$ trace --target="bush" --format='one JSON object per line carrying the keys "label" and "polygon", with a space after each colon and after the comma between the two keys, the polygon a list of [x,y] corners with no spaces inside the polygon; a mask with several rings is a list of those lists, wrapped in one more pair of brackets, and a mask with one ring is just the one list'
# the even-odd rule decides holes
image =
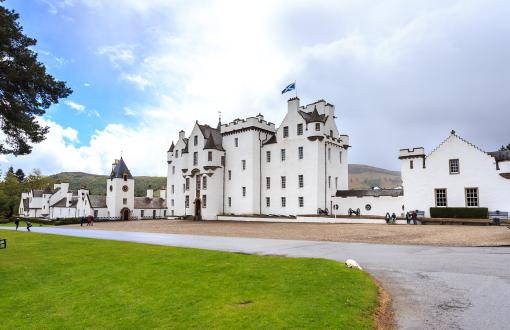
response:
{"label": "bush", "polygon": [[455,218],[478,219],[488,219],[488,208],[478,207],[479,208],[456,207],[445,207],[447,208],[439,207],[430,207],[430,214],[431,218]]}

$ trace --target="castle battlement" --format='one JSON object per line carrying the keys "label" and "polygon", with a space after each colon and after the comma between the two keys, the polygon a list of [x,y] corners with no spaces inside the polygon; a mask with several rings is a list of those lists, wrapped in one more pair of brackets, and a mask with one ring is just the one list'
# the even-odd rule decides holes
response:
{"label": "castle battlement", "polygon": [[240,130],[244,130],[250,128],[254,128],[272,132],[275,132],[275,125],[272,123],[265,120],[264,119],[263,115],[260,114],[254,117],[248,117],[244,119],[236,119],[229,123],[221,125],[221,133],[224,134],[229,133]]}
{"label": "castle battlement", "polygon": [[405,149],[401,149],[399,153],[399,157],[400,159],[405,158],[422,157],[425,157],[425,151],[423,147],[417,147],[419,148]]}

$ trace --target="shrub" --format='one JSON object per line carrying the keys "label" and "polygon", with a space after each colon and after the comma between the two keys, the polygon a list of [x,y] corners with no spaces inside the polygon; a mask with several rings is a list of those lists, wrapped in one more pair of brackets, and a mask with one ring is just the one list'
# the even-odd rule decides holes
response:
{"label": "shrub", "polygon": [[431,218],[457,218],[480,219],[484,219],[488,218],[488,208],[478,207],[479,208],[456,207],[430,207],[430,214]]}

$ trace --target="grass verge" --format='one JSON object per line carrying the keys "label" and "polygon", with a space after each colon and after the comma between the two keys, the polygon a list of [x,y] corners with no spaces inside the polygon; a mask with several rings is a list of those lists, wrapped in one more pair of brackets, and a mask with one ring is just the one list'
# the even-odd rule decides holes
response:
{"label": "grass verge", "polygon": [[3,329],[42,328],[80,329],[85,328],[166,328],[172,329],[199,328],[229,329],[236,328],[255,329],[310,328],[373,329],[378,300],[378,288],[366,273],[345,268],[342,264],[329,260],[259,256],[101,240],[22,232],[0,231],[0,238],[8,239],[8,248],[0,251],[0,311],[0,323]]}

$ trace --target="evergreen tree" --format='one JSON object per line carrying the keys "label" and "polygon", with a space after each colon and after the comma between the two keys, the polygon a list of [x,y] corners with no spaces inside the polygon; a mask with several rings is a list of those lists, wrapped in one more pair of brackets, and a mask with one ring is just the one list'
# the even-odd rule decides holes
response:
{"label": "evergreen tree", "polygon": [[19,206],[20,200],[21,190],[21,186],[16,176],[12,173],[7,172],[5,179],[2,183],[2,191],[1,198],[2,196],[1,205],[1,211],[7,218],[11,217],[16,214]]}
{"label": "evergreen tree", "polygon": [[22,169],[19,169],[14,173],[16,177],[17,177],[19,182],[22,183],[25,177],[25,175]]}
{"label": "evergreen tree", "polygon": [[[31,153],[32,147],[29,143],[38,143],[44,140],[49,128],[41,126],[36,116],[41,116],[53,104],[58,103],[60,98],[64,98],[71,94],[72,90],[66,86],[65,82],[59,81],[47,73],[44,65],[37,60],[37,55],[31,48],[36,45],[36,40],[23,34],[23,30],[17,21],[20,15],[0,5],[0,125],[5,137],[0,139],[0,154],[24,155]],[[5,0],[0,0],[1,4]]]}

